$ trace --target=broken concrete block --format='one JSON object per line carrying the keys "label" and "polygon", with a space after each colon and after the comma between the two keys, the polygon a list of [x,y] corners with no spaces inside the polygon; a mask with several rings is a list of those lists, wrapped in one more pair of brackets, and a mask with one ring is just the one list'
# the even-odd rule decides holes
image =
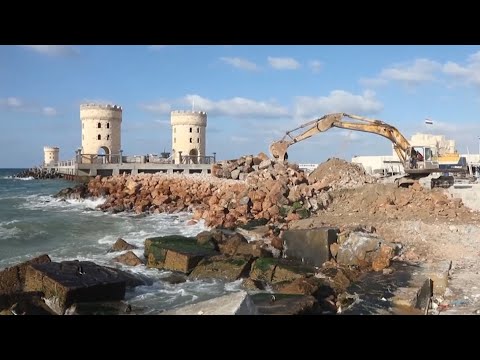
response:
{"label": "broken concrete block", "polygon": [[21,291],[24,289],[26,269],[31,264],[39,264],[51,262],[51,260],[48,255],[44,254],[30,260],[14,266],[5,269],[0,272],[0,294],[8,294]]}
{"label": "broken concrete block", "polygon": [[331,258],[330,245],[336,242],[337,238],[338,229],[329,227],[319,227],[321,228],[288,230],[283,233],[282,240],[284,241],[286,258],[297,259],[307,264],[319,267]]}
{"label": "broken concrete block", "polygon": [[190,305],[163,313],[160,315],[256,315],[258,314],[255,306],[249,295],[245,291],[235,292],[236,293],[229,294],[216,298]]}
{"label": "broken concrete block", "polygon": [[443,261],[438,263],[430,264],[425,266],[424,274],[432,280],[433,284],[433,294],[436,296],[443,296],[448,286],[448,282],[449,272],[451,268],[451,261]]}
{"label": "broken concrete block", "polygon": [[253,263],[250,276],[253,280],[266,282],[267,283],[278,283],[286,281],[292,281],[296,279],[311,276],[315,273],[315,269],[311,266],[295,261],[283,259],[269,258],[259,258]]}
{"label": "broken concrete block", "polygon": [[182,236],[172,235],[174,236],[168,236],[145,239],[145,256],[147,259],[147,267],[154,268],[164,269],[189,273],[204,257],[218,254],[210,248],[210,242],[203,244],[198,244],[196,239]]}
{"label": "broken concrete block", "polygon": [[252,259],[251,257],[237,256],[230,257],[223,255],[215,256],[205,259],[190,273],[189,278],[197,279],[208,278],[215,278],[224,279],[228,281],[234,281],[243,277],[248,277],[250,270]]}
{"label": "broken concrete block", "polygon": [[25,291],[39,291],[45,294],[47,304],[58,314],[63,314],[66,309],[74,303],[79,302],[106,301],[122,300],[124,298],[126,286],[125,280],[114,270],[86,261],[66,261],[61,263],[53,262],[42,264],[33,264],[28,266],[26,274]]}

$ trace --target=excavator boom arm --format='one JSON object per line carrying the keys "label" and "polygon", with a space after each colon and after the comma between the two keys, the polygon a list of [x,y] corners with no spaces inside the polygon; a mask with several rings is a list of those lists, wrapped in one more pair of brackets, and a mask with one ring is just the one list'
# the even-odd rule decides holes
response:
{"label": "excavator boom arm", "polygon": [[[306,123],[292,130],[288,131],[284,137],[279,141],[271,144],[270,149],[272,156],[278,159],[285,160],[287,155],[287,150],[290,145],[304,140],[311,137],[317,133],[324,132],[334,127],[377,134],[390,140],[394,144],[394,148],[401,161],[404,163],[407,157],[407,151],[410,147],[408,140],[394,127],[381,121],[344,113],[335,113],[326,115],[318,119]],[[295,137],[290,134],[307,127],[310,127]],[[347,122],[342,119],[346,117],[360,122]]]}

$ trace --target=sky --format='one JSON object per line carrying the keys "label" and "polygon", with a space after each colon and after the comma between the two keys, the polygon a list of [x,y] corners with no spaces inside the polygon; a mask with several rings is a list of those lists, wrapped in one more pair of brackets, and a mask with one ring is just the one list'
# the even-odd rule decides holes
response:
{"label": "sky", "polygon": [[[206,111],[208,115],[206,146],[207,156],[215,152],[218,160],[233,159],[247,154],[268,153],[269,143],[281,139],[286,132],[328,113],[343,112],[378,119],[397,127],[407,138],[418,132],[444,135],[449,139],[454,139],[459,153],[478,153],[480,144],[480,46],[412,46],[400,45],[382,46],[312,45],[304,46],[236,45],[182,46],[164,45],[94,45],[90,46],[62,45],[0,45],[0,168],[37,166],[43,162],[43,146],[59,146],[61,160],[70,160],[81,143],[80,103],[118,104],[123,108],[122,135],[122,151],[126,155],[158,154],[172,149],[170,110]],[[301,163],[320,163],[334,156],[349,160],[356,155],[391,155],[392,149],[390,141],[377,135],[338,129],[332,129],[289,147],[289,160]],[[427,117],[433,124],[424,124]]]}

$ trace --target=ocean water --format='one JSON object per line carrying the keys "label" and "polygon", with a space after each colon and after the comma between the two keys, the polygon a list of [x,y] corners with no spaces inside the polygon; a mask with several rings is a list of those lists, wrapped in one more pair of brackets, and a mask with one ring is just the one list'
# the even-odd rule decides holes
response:
{"label": "ocean water", "polygon": [[149,269],[142,265],[135,267],[123,266],[111,260],[120,253],[106,253],[112,244],[120,237],[132,244],[136,245],[140,248],[134,252],[143,259],[144,240],[150,236],[177,235],[193,236],[206,229],[202,221],[194,225],[185,225],[192,215],[188,213],[146,215],[118,214],[109,214],[93,209],[104,200],[62,201],[51,197],[60,190],[76,184],[65,180],[41,180],[12,178],[14,174],[18,173],[23,169],[0,169],[0,270],[7,267],[45,253],[54,261],[75,260],[89,260],[101,265],[118,267],[126,271],[140,273],[152,279],[154,284],[147,286],[141,286],[127,292],[125,301],[141,314],[151,314],[223,295],[240,289],[240,282],[226,283],[218,280],[194,281],[174,285],[163,281],[172,272]]}

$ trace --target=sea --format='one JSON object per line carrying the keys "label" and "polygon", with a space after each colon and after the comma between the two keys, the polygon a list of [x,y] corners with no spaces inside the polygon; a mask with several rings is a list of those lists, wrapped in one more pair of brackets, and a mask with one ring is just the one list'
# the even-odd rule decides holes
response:
{"label": "sea", "polygon": [[[31,178],[15,178],[23,169],[0,169],[0,270],[27,260],[42,254],[48,254],[53,261],[79,260],[84,261],[92,261],[100,265],[116,267],[129,272],[149,277],[151,285],[139,286],[126,292],[124,303],[131,305],[133,312],[140,314],[156,314],[186,305],[209,299],[240,290],[240,281],[228,282],[217,280],[188,281],[178,284],[171,284],[163,279],[171,275],[171,272],[154,269],[148,269],[143,265],[131,267],[114,262],[113,258],[119,254],[107,252],[119,237],[130,243],[139,247],[133,252],[143,260],[144,239],[155,236],[176,235],[193,236],[207,229],[202,221],[194,225],[186,225],[191,218],[191,213],[163,214],[130,214],[126,213],[110,214],[94,209],[106,199],[84,200],[60,200],[53,197],[60,190],[76,184],[66,180],[38,180]],[[101,310],[92,310],[94,314],[102,314]]]}

